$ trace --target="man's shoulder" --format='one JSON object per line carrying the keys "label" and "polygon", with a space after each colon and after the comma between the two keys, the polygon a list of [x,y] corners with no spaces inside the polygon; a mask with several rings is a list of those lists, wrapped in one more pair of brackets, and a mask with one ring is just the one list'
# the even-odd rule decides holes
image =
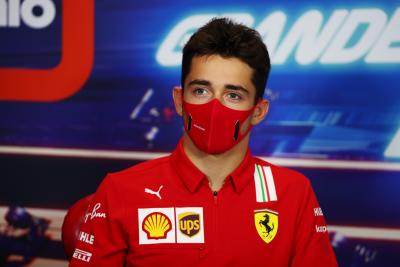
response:
{"label": "man's shoulder", "polygon": [[140,178],[145,178],[158,177],[157,174],[162,173],[168,168],[169,161],[170,159],[170,155],[162,157],[145,161],[134,165],[125,169],[115,172],[109,173],[108,175],[109,179],[113,180],[113,182],[118,184],[127,182],[131,181],[135,183],[140,183]]}

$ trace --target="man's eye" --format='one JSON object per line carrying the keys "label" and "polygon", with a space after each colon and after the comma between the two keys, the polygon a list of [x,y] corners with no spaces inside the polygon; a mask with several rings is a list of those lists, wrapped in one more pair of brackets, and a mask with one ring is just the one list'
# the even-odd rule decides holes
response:
{"label": "man's eye", "polygon": [[193,94],[200,95],[204,95],[208,92],[204,89],[202,88],[196,88],[193,92],[195,93]]}
{"label": "man's eye", "polygon": [[229,99],[236,100],[240,100],[242,98],[239,94],[233,93],[228,93],[227,95]]}

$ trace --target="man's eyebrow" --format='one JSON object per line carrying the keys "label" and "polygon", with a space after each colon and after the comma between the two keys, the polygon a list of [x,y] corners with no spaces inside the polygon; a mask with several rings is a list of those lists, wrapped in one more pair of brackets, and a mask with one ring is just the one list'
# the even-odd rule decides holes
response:
{"label": "man's eyebrow", "polygon": [[226,86],[225,84],[225,87],[226,89],[235,90],[241,91],[247,94],[248,96],[249,94],[249,90],[248,90],[244,87],[240,85],[227,84]]}
{"label": "man's eyebrow", "polygon": [[[244,87],[240,85],[228,84],[227,84],[224,86],[226,89],[233,90],[241,91],[248,95],[250,94],[248,90]],[[210,81],[201,79],[196,79],[189,82],[188,86],[195,85],[201,85],[211,87],[212,85]]]}
{"label": "man's eyebrow", "polygon": [[207,80],[196,79],[191,81],[190,81],[188,85],[188,86],[195,85],[211,86],[211,82],[210,82]]}

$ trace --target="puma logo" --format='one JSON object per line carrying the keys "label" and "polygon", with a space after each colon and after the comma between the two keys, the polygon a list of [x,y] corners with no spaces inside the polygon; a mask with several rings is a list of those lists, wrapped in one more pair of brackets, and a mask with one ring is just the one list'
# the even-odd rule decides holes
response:
{"label": "puma logo", "polygon": [[145,192],[151,194],[156,195],[159,199],[163,199],[162,198],[160,194],[160,192],[163,187],[163,185],[161,185],[158,190],[159,191],[154,191],[150,189],[146,188],[144,190]]}

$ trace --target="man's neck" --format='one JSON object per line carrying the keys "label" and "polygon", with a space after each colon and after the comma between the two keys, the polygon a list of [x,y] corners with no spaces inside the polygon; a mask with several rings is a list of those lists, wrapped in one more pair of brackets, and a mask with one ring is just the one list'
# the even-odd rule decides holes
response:
{"label": "man's neck", "polygon": [[191,140],[189,136],[185,133],[183,137],[183,147],[186,154],[193,164],[201,171],[206,175],[209,181],[210,187],[212,191],[219,191],[223,185],[225,178],[237,168],[243,160],[247,152],[248,146],[249,134],[240,142],[231,149],[223,153],[219,154],[208,154],[198,149]]}

